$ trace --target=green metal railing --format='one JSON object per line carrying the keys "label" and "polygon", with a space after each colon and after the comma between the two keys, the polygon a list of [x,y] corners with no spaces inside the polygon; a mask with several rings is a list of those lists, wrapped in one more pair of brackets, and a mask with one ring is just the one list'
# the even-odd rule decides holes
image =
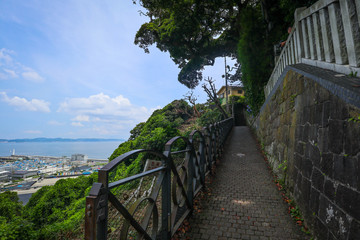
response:
{"label": "green metal railing", "polygon": [[[85,239],[170,239],[184,220],[192,211],[194,197],[205,185],[205,176],[211,172],[213,164],[219,159],[222,153],[225,141],[233,126],[233,119],[230,118],[204,128],[200,131],[194,130],[188,138],[182,137],[175,137],[167,142],[163,153],[150,150],[136,150],[128,152],[116,158],[99,170],[98,183],[94,183],[89,195],[86,199],[85,228]],[[126,177],[121,177],[133,161],[146,162],[143,171]]]}

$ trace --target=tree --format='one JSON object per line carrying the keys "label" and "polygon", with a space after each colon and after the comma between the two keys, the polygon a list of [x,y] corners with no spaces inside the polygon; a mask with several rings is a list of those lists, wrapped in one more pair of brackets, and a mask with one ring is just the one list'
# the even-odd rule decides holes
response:
{"label": "tree", "polygon": [[170,53],[170,58],[181,68],[178,78],[180,82],[190,88],[196,87],[202,79],[202,71],[205,66],[214,64],[215,58],[228,56],[236,57],[241,66],[233,78],[237,79],[241,77],[245,90],[246,99],[254,113],[258,111],[264,101],[263,88],[267,81],[274,66],[273,57],[273,45],[287,37],[286,29],[293,24],[293,15],[296,8],[306,6],[318,0],[214,0],[210,1],[196,0],[133,0],[134,3],[138,3],[147,10],[140,13],[149,17],[149,21],[143,24],[137,32],[134,42],[149,53],[149,46],[154,44],[162,51]]}
{"label": "tree", "polygon": [[20,216],[21,216],[22,212],[22,205],[20,201],[19,203],[19,199],[17,193],[15,192],[6,191],[6,192],[0,194],[0,216],[5,218],[8,221],[12,221],[15,217]]}
{"label": "tree", "polygon": [[145,52],[149,53],[149,46],[155,44],[160,50],[169,52],[172,59],[181,69],[177,79],[191,89],[197,86],[202,78],[201,70],[207,65],[213,65],[216,57],[231,56],[236,56],[238,40],[241,28],[240,23],[240,19],[243,9],[251,2],[256,2],[249,0],[215,0],[211,1],[195,0],[133,0],[134,3],[138,3],[147,10],[140,13],[149,17],[149,22],[143,24],[138,31],[135,38],[135,43],[145,50]]}
{"label": "tree", "polygon": [[186,101],[187,100],[193,107],[194,115],[197,115],[195,116],[200,117],[200,114],[198,110],[197,109],[196,104],[197,98],[198,97],[194,96],[194,92],[192,91],[188,92],[188,93],[184,95]]}
{"label": "tree", "polygon": [[203,84],[202,86],[204,90],[207,94],[210,101],[213,102],[220,112],[221,112],[225,119],[229,118],[228,117],[228,115],[222,107],[220,101],[217,96],[216,91],[215,85],[213,80],[212,80],[209,76],[207,80],[204,80],[209,84]]}

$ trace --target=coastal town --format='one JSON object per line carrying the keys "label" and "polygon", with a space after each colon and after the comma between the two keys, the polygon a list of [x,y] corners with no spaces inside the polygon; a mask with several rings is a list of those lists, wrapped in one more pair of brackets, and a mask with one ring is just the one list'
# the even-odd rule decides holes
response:
{"label": "coastal town", "polygon": [[10,156],[0,156],[0,193],[8,190],[17,192],[20,200],[22,200],[24,205],[25,205],[32,194],[44,186],[54,185],[60,179],[77,177],[83,175],[88,175],[99,170],[104,165],[108,163],[108,159],[90,159],[86,154],[74,154],[70,157],[64,156],[60,157],[50,156],[35,156],[17,155],[13,154]]}

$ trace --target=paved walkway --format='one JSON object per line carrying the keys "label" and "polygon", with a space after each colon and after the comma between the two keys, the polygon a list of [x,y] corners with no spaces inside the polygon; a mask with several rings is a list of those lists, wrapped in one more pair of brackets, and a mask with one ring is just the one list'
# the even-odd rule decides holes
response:
{"label": "paved walkway", "polygon": [[217,166],[215,175],[212,179],[212,183],[208,185],[210,189],[211,194],[206,194],[207,196],[200,200],[200,212],[195,210],[189,221],[190,228],[181,239],[214,239],[218,240],[227,239],[308,239],[309,237],[304,234],[291,218],[287,211],[287,204],[283,201],[263,158],[256,147],[256,143],[248,127],[235,127],[228,139],[224,155],[221,163]]}

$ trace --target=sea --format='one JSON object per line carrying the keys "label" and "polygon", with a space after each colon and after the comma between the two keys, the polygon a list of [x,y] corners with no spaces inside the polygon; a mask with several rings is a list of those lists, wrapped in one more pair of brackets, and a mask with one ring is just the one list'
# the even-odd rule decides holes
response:
{"label": "sea", "polygon": [[60,157],[64,156],[71,157],[72,154],[84,154],[93,159],[108,159],[116,148],[123,142],[119,141],[102,141],[100,142],[0,142],[0,156],[8,156],[12,155],[14,150],[15,155],[46,156],[51,156]]}

